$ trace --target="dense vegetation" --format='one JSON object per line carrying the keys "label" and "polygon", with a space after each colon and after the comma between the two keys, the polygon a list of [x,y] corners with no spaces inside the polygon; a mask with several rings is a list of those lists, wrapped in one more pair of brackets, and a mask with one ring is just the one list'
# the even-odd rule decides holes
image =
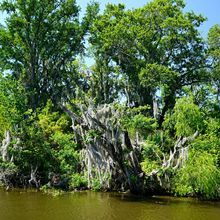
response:
{"label": "dense vegetation", "polygon": [[[0,138],[1,142],[0,171],[0,182],[7,187],[26,187],[30,185],[38,188],[51,186],[67,189],[83,188],[124,191],[129,190],[134,193],[154,194],[159,193],[169,193],[182,196],[196,196],[208,199],[215,199],[220,197],[220,39],[220,26],[216,25],[211,28],[207,39],[202,38],[198,29],[205,20],[203,16],[183,10],[185,6],[183,0],[155,0],[137,9],[127,10],[123,4],[116,5],[108,4],[103,12],[99,12],[99,6],[96,2],[88,5],[84,16],[79,16],[80,8],[74,0],[63,1],[35,0],[3,0],[0,9],[8,14],[5,24],[0,26]],[[88,54],[94,59],[94,65],[88,67],[84,59]]]}

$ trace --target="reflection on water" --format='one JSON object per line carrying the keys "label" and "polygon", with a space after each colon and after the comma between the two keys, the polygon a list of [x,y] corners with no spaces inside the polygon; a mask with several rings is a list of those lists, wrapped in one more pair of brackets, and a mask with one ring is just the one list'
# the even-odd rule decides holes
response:
{"label": "reflection on water", "polygon": [[149,220],[215,220],[220,219],[220,202],[203,202],[193,199],[183,199],[167,197],[163,197],[145,198],[123,194],[113,193],[78,192],[72,193],[67,193],[58,197],[54,197],[37,192],[25,192],[21,191],[9,192],[0,191],[0,220],[85,220]]}

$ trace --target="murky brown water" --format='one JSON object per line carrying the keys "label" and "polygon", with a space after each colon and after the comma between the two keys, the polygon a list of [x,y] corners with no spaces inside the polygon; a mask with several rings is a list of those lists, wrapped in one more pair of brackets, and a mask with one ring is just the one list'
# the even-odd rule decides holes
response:
{"label": "murky brown water", "polygon": [[182,220],[220,220],[220,202],[203,202],[192,199],[183,199],[167,197],[152,198],[148,199],[122,194],[107,193],[85,192],[67,193],[60,196],[54,197],[37,192],[24,192],[20,191],[6,192],[0,190],[0,220],[103,220]]}

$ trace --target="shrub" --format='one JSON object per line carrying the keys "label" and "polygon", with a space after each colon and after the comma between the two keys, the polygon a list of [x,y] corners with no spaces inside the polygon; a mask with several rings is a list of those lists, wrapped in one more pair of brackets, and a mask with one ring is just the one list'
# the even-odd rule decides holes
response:
{"label": "shrub", "polygon": [[84,187],[88,186],[87,185],[87,179],[83,176],[82,176],[78,173],[76,173],[71,176],[70,184],[70,188],[72,189],[76,189],[76,188],[78,189]]}
{"label": "shrub", "polygon": [[219,192],[220,180],[220,172],[216,165],[217,163],[216,157],[209,153],[205,152],[196,151],[192,151],[189,156],[189,158],[185,165],[177,174],[174,178],[174,187],[173,189],[175,194],[180,196],[195,195],[202,198],[209,199],[214,199],[220,196]]}

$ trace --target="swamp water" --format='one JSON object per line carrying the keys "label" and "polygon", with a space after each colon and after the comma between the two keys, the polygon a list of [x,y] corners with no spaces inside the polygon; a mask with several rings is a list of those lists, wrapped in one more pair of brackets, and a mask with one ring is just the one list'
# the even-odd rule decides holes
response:
{"label": "swamp water", "polygon": [[211,202],[199,201],[195,199],[164,197],[143,198],[125,194],[111,193],[82,192],[68,193],[55,197],[37,192],[33,192],[15,191],[7,192],[0,190],[0,220],[220,220],[220,202]]}

